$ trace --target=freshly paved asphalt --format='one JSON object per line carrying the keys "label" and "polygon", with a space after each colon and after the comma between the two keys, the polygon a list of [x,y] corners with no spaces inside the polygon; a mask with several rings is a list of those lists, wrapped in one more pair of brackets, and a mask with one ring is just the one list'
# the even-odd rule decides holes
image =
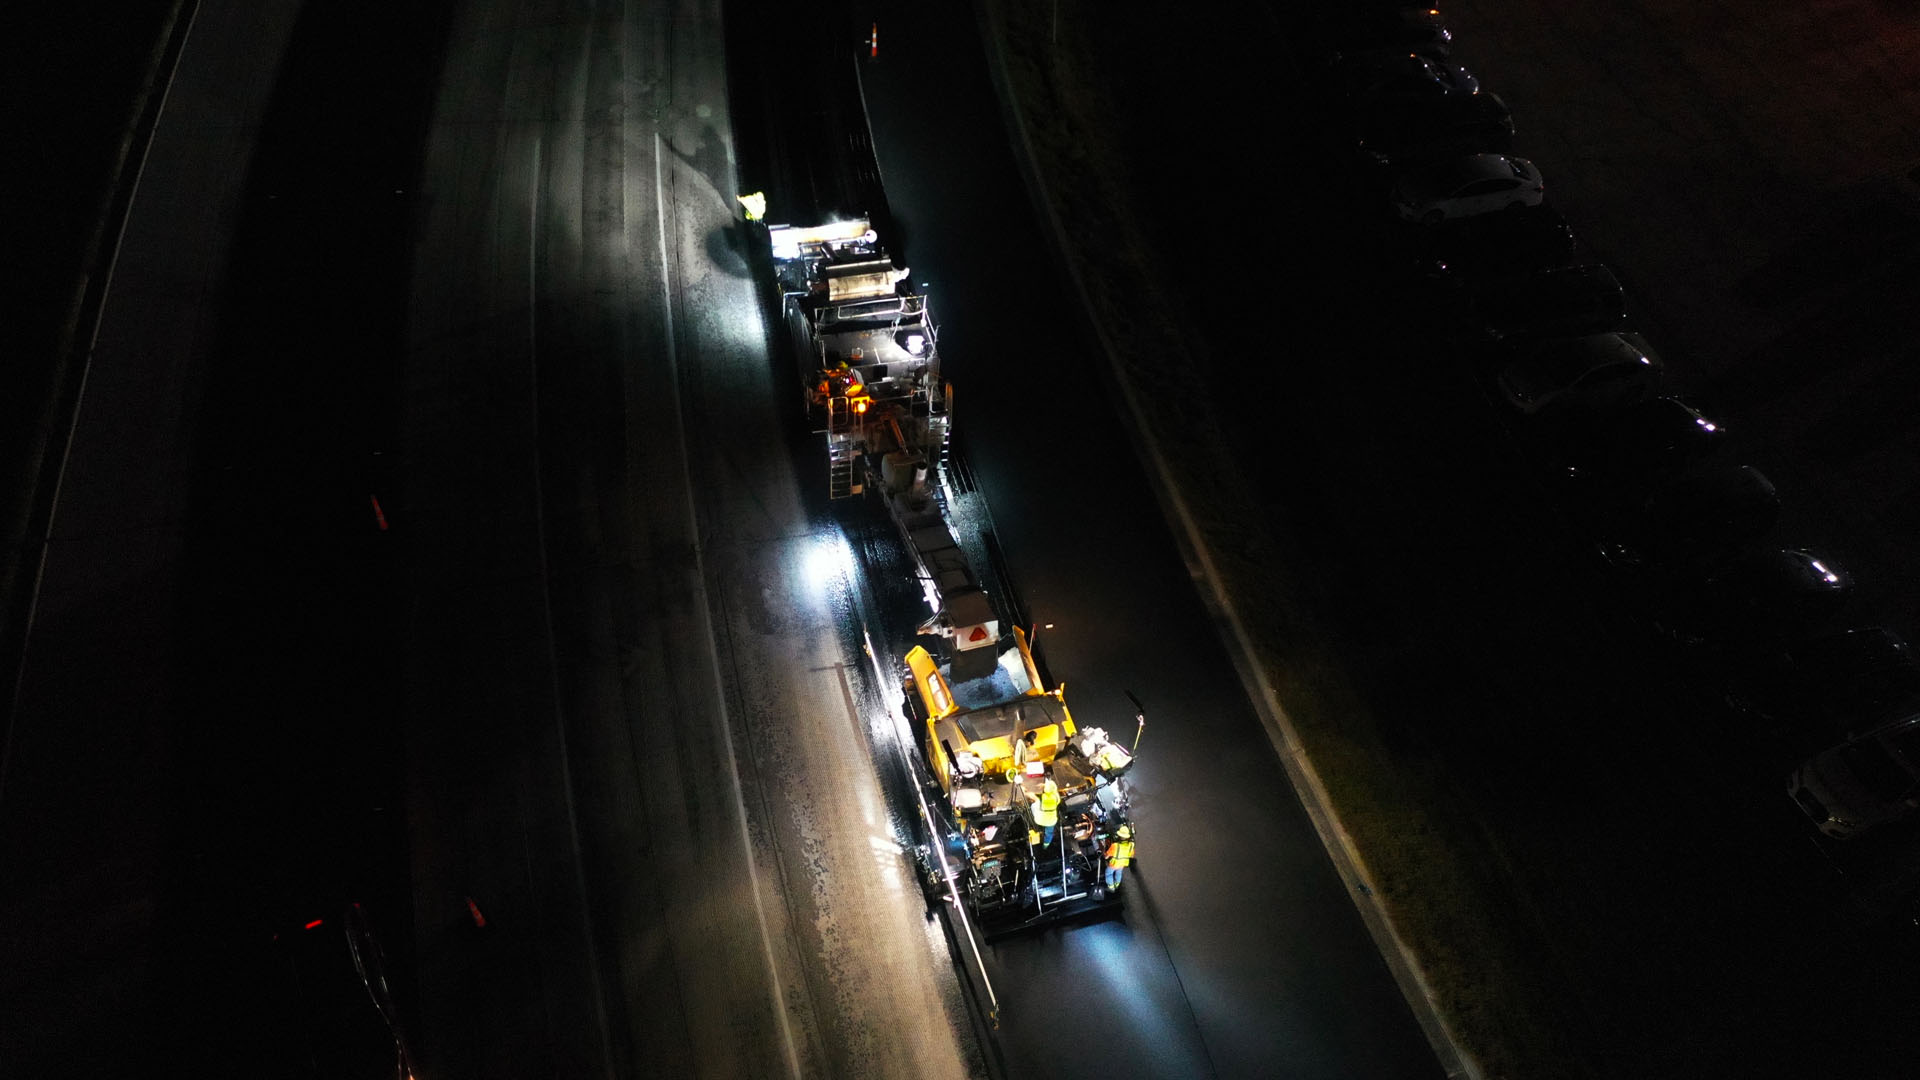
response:
{"label": "freshly paved asphalt", "polygon": [[[1008,563],[1040,635],[1054,677],[1065,682],[1077,722],[1127,733],[1133,726],[1130,690],[1149,706],[1136,776],[1141,860],[1123,919],[995,945],[990,964],[1006,1006],[1003,1037],[1015,1075],[1430,1077],[1439,1070],[1281,770],[1168,535],[1117,422],[1019,179],[969,11],[943,8],[880,11],[882,56],[862,69],[884,179],[916,281],[928,284],[956,397],[956,428],[990,501]],[[1083,1029],[1102,1047],[1096,1061],[1073,1033]]]}

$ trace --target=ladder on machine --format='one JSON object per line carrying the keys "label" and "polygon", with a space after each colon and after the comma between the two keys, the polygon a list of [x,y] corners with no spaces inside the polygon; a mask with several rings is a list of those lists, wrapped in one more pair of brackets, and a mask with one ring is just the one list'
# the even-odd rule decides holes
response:
{"label": "ladder on machine", "polygon": [[828,419],[827,438],[829,457],[829,499],[840,499],[859,494],[864,490],[857,473],[859,418],[845,397],[833,396],[827,400]]}

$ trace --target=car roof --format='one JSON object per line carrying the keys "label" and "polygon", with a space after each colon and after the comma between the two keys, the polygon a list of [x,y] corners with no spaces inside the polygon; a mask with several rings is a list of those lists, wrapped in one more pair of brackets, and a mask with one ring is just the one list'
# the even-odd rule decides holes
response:
{"label": "car roof", "polygon": [[1479,179],[1496,178],[1510,178],[1516,175],[1515,158],[1495,153],[1479,153],[1449,158],[1412,171],[1409,177],[1424,185],[1428,184],[1450,188]]}
{"label": "car roof", "polygon": [[1850,575],[1830,560],[1803,549],[1775,547],[1750,549],[1728,563],[1714,578],[1723,585],[1746,585],[1761,591],[1780,595],[1807,592],[1837,592],[1849,590],[1853,583]]}
{"label": "car roof", "polygon": [[1595,417],[1587,424],[1562,425],[1552,429],[1555,438],[1548,450],[1563,465],[1570,466],[1577,472],[1629,480],[1670,476],[1696,462],[1710,461],[1727,443],[1726,428],[1708,418],[1683,399],[1666,395],[1632,402]]}
{"label": "car roof", "polygon": [[1414,240],[1423,256],[1437,260],[1446,268],[1458,267],[1499,278],[1511,278],[1549,268],[1556,263],[1573,259],[1578,243],[1569,224],[1557,210],[1545,203],[1495,213],[1481,214],[1447,220],[1419,231]]}
{"label": "car roof", "polygon": [[1682,471],[1658,496],[1661,501],[1683,500],[1703,504],[1705,508],[1729,502],[1740,503],[1754,500],[1777,501],[1778,495],[1776,487],[1764,473],[1750,465],[1721,465],[1705,464]]}
{"label": "car roof", "polygon": [[1517,358],[1544,365],[1569,367],[1577,365],[1583,370],[1606,363],[1621,362],[1659,362],[1649,344],[1641,335],[1627,332],[1605,332],[1592,334],[1544,338],[1516,347]]}
{"label": "car roof", "polygon": [[1771,528],[1779,515],[1780,501],[1775,484],[1759,470],[1748,465],[1700,465],[1682,472],[1648,498],[1645,509],[1649,516],[1674,529],[1711,533],[1733,540],[1756,537]]}
{"label": "car roof", "polygon": [[1526,273],[1483,281],[1472,285],[1475,302],[1491,302],[1500,306],[1564,302],[1574,299],[1584,299],[1607,295],[1622,295],[1623,291],[1611,271],[1604,264],[1591,263],[1540,269]]}
{"label": "car roof", "polygon": [[1920,661],[1907,641],[1888,627],[1856,627],[1792,643],[1780,657],[1803,706],[1855,732],[1920,712]]}
{"label": "car roof", "polygon": [[1917,663],[1912,646],[1898,633],[1886,627],[1854,627],[1792,644],[1786,652],[1796,666],[1836,667],[1848,672],[1875,670],[1889,665]]}
{"label": "car roof", "polygon": [[1541,339],[1517,348],[1514,362],[1508,368],[1509,374],[1529,383],[1563,385],[1573,382],[1592,369],[1616,364],[1635,363],[1657,368],[1662,365],[1640,335],[1616,332],[1580,336]]}

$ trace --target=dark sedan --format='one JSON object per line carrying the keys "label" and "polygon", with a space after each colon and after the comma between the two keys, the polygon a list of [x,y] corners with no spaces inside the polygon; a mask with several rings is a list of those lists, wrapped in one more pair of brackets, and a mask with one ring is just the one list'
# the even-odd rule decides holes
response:
{"label": "dark sedan", "polygon": [[1467,69],[1446,59],[1424,56],[1410,51],[1385,54],[1370,54],[1344,58],[1329,69],[1330,82],[1335,88],[1353,99],[1393,99],[1428,100],[1451,95],[1472,95],[1480,89],[1478,79]]}
{"label": "dark sedan", "polygon": [[1540,459],[1561,497],[1590,505],[1618,505],[1639,499],[1684,470],[1724,454],[1730,438],[1726,427],[1683,399],[1668,396],[1633,404],[1588,424],[1566,424],[1531,428],[1528,449]]}
{"label": "dark sedan", "polygon": [[1690,566],[1707,564],[1739,546],[1762,539],[1779,520],[1781,505],[1776,487],[1763,473],[1749,465],[1706,465],[1684,472],[1666,482],[1637,504],[1617,510],[1592,510],[1588,521],[1599,552],[1611,566],[1637,571],[1656,566]]}
{"label": "dark sedan", "polygon": [[1397,259],[1404,272],[1425,278],[1463,284],[1476,281],[1507,280],[1572,264],[1579,246],[1575,234],[1563,216],[1550,205],[1543,205],[1459,219],[1433,228],[1406,228],[1399,230]]}
{"label": "dark sedan", "polygon": [[1350,113],[1351,132],[1363,165],[1372,168],[1392,167],[1464,154],[1507,153],[1512,149],[1515,127],[1510,110],[1502,97],[1490,92],[1407,98],[1386,96],[1365,99],[1354,104]]}
{"label": "dark sedan", "polygon": [[1624,291],[1610,269],[1602,264],[1586,264],[1550,269],[1520,276],[1472,281],[1462,287],[1459,307],[1462,331],[1470,337],[1490,335],[1496,338],[1577,336],[1630,330]]}
{"label": "dark sedan", "polygon": [[1728,705],[1748,717],[1826,742],[1870,729],[1893,716],[1920,711],[1920,660],[1904,637],[1885,627],[1865,627],[1845,630],[1793,643],[1731,676],[1723,692]]}
{"label": "dark sedan", "polygon": [[1831,626],[1846,607],[1855,589],[1852,577],[1828,559],[1803,549],[1758,547],[1746,550],[1705,570],[1685,570],[1648,576],[1645,595],[1656,630],[1684,644],[1711,647],[1739,656],[1776,648],[1796,638],[1811,636]]}
{"label": "dark sedan", "polygon": [[1494,379],[1501,399],[1512,416],[1530,418],[1591,417],[1619,410],[1629,405],[1659,396],[1664,365],[1645,340],[1636,334],[1601,333],[1565,338],[1545,338],[1521,343],[1512,350],[1512,358]]}
{"label": "dark sedan", "polygon": [[1424,6],[1364,6],[1324,7],[1311,21],[1310,39],[1320,46],[1319,59],[1333,61],[1356,55],[1414,53],[1436,58],[1447,57],[1454,36],[1438,9]]}

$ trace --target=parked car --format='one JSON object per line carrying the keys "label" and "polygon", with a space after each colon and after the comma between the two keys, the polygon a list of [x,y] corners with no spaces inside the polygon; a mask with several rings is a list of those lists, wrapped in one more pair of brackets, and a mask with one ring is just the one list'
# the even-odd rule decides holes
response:
{"label": "parked car", "polygon": [[1852,577],[1831,561],[1804,549],[1753,547],[1703,566],[1662,567],[1639,583],[1655,629],[1684,644],[1718,648],[1738,656],[1778,648],[1782,642],[1814,635],[1830,627],[1845,608],[1855,589]]}
{"label": "parked car", "polygon": [[1537,426],[1529,430],[1529,446],[1542,460],[1566,500],[1592,506],[1616,506],[1636,501],[1679,473],[1712,460],[1726,452],[1728,429],[1679,397],[1657,397],[1593,419],[1592,423]]}
{"label": "parked car", "polygon": [[1470,335],[1489,335],[1496,338],[1580,336],[1630,330],[1625,294],[1611,270],[1602,264],[1586,264],[1542,270],[1518,276],[1465,282],[1456,306],[1464,330]]}
{"label": "parked car", "polygon": [[1655,398],[1659,394],[1664,365],[1642,336],[1628,333],[1604,333],[1565,338],[1545,338],[1525,342],[1514,349],[1512,358],[1494,379],[1503,402],[1514,414],[1524,417],[1576,413],[1588,415],[1620,409],[1626,405]]}
{"label": "parked car", "polygon": [[1779,520],[1780,502],[1776,488],[1764,474],[1750,465],[1707,465],[1681,473],[1660,486],[1639,503],[1618,510],[1592,509],[1590,528],[1600,555],[1611,566],[1637,573],[1653,567],[1710,565],[1724,554],[1763,538]]}
{"label": "parked car", "polygon": [[1329,83],[1354,102],[1371,99],[1429,100],[1452,95],[1467,96],[1479,91],[1479,81],[1468,69],[1447,59],[1427,56],[1409,51],[1387,54],[1366,54],[1342,58],[1329,69]]}
{"label": "parked car", "polygon": [[1443,222],[1437,227],[1412,227],[1402,230],[1404,255],[1400,261],[1411,273],[1448,283],[1464,283],[1494,279],[1510,279],[1572,264],[1578,249],[1577,237],[1563,216],[1550,205],[1543,204],[1496,214],[1482,214]]}
{"label": "parked car", "polygon": [[1920,805],[1920,715],[1908,715],[1846,740],[1805,760],[1788,778],[1788,794],[1824,834],[1837,838],[1851,838],[1870,829],[1911,815]]}
{"label": "parked car", "polygon": [[1471,94],[1450,94],[1426,98],[1369,97],[1355,104],[1351,111],[1351,129],[1362,163],[1373,168],[1404,166],[1425,160],[1483,153],[1506,153],[1512,149],[1515,127],[1509,107],[1499,95],[1485,91]]}
{"label": "parked car", "polygon": [[1392,187],[1391,202],[1400,219],[1432,226],[1450,219],[1538,205],[1544,200],[1544,182],[1537,168],[1528,160],[1492,152],[1458,156],[1407,170]]}
{"label": "parked car", "polygon": [[1427,6],[1362,6],[1324,7],[1314,21],[1311,37],[1325,46],[1324,58],[1330,62],[1361,55],[1414,53],[1434,58],[1446,58],[1454,36],[1438,9]]}
{"label": "parked car", "polygon": [[1792,643],[1777,652],[1768,653],[1727,680],[1722,695],[1732,709],[1754,720],[1780,724],[1797,731],[1816,733],[1832,740],[1874,728],[1894,714],[1905,715],[1920,713],[1920,660],[1906,639],[1887,627],[1851,628]]}

